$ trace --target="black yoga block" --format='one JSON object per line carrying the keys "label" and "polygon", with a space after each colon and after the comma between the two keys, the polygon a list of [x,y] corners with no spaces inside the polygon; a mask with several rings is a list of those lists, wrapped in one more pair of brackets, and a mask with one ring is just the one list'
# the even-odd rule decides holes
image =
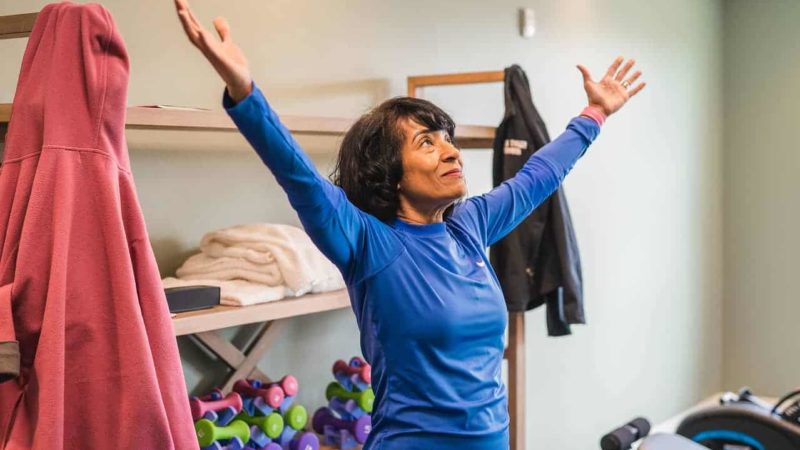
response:
{"label": "black yoga block", "polygon": [[197,285],[199,286],[191,286],[166,288],[165,291],[170,313],[176,313],[210,308],[220,304],[220,288],[215,286]]}

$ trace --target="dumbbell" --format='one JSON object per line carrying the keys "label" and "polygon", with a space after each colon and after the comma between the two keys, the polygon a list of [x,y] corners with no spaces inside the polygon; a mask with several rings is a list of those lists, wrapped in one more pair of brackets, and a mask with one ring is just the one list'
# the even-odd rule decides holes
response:
{"label": "dumbbell", "polygon": [[365,362],[360,357],[356,357],[351,360],[349,364],[341,360],[337,360],[333,367],[333,374],[335,379],[347,390],[353,391],[354,390],[363,391],[367,389],[371,380],[371,366]]}
{"label": "dumbbell", "polygon": [[299,391],[299,384],[297,380],[294,376],[290,375],[285,375],[279,382],[268,384],[271,386],[275,385],[280,386],[283,390],[286,396],[295,396]]}
{"label": "dumbbell", "polygon": [[355,420],[367,413],[358,406],[354,399],[341,399],[337,397],[333,397],[329,402],[330,409],[339,415],[344,420]]}
{"label": "dumbbell", "polygon": [[362,380],[367,383],[371,383],[371,366],[359,357],[353,357],[348,364],[342,360],[338,360],[334,363],[333,370],[333,374],[342,373],[349,375],[359,375]]}
{"label": "dumbbell", "polygon": [[278,410],[281,414],[285,414],[289,410],[293,403],[296,397],[297,396],[287,396],[282,403],[278,408]]}
{"label": "dumbbell", "polygon": [[371,413],[373,408],[374,396],[374,391],[370,388],[360,392],[351,392],[346,390],[340,384],[333,382],[326,387],[326,398],[329,400],[334,397],[338,397],[341,399],[351,399],[355,400],[359,407],[367,413]]}
{"label": "dumbbell", "polygon": [[314,433],[306,432],[299,432],[287,426],[276,442],[284,449],[293,450],[319,450],[319,438]]}
{"label": "dumbbell", "polygon": [[272,439],[264,433],[262,429],[257,425],[250,425],[250,439],[247,443],[248,448],[258,449],[262,449],[267,445],[272,442]]}
{"label": "dumbbell", "polygon": [[190,407],[193,419],[195,421],[200,419],[209,411],[219,412],[228,408],[232,408],[237,413],[242,411],[242,398],[238,393],[232,392],[222,399],[216,400],[205,401],[198,398],[194,398],[190,400]]}
{"label": "dumbbell", "polygon": [[299,391],[299,384],[296,378],[291,375],[286,375],[277,382],[265,382],[255,379],[249,379],[247,380],[252,387],[257,388],[265,389],[276,385],[283,389],[285,396],[295,396]]}
{"label": "dumbbell", "polygon": [[277,438],[281,433],[284,427],[284,418],[279,414],[275,413],[265,416],[260,416],[256,417],[247,415],[242,413],[237,416],[235,420],[241,420],[248,424],[257,426],[271,439]]}
{"label": "dumbbell", "polygon": [[254,387],[246,380],[243,379],[236,382],[233,387],[233,391],[247,397],[261,397],[267,405],[274,409],[279,407],[285,398],[284,390],[279,385],[272,385],[265,388],[264,386],[258,388]]}
{"label": "dumbbell", "polygon": [[218,400],[222,399],[224,396],[223,392],[219,388],[215,388],[210,392],[203,396],[194,396],[189,399],[198,399],[203,401],[207,401]]}
{"label": "dumbbell", "polygon": [[247,448],[238,437],[233,437],[228,443],[223,445],[221,442],[217,441],[206,447],[202,447],[202,450],[247,450]]}
{"label": "dumbbell", "polygon": [[284,416],[284,421],[286,425],[296,430],[300,430],[304,428],[308,421],[308,417],[307,410],[303,406],[298,404],[299,405],[295,405],[288,409]]}
{"label": "dumbbell", "polygon": [[325,431],[324,440],[325,444],[333,446],[342,450],[348,450],[356,447],[358,443],[354,436],[348,430],[337,430],[331,426],[325,426]]}
{"label": "dumbbell", "polygon": [[250,427],[251,431],[251,436],[250,441],[247,443],[247,447],[243,450],[258,450],[256,449],[265,450],[282,450],[281,446],[268,437],[258,426],[254,425]]}
{"label": "dumbbell", "polygon": [[364,415],[353,421],[346,421],[335,417],[329,408],[323,407],[316,411],[312,420],[312,427],[317,433],[324,434],[326,426],[330,426],[338,430],[346,430],[350,432],[359,443],[364,443],[371,429],[371,415]]}
{"label": "dumbbell", "polygon": [[199,443],[201,447],[205,447],[211,445],[216,441],[232,439],[237,436],[243,443],[249,441],[250,437],[250,428],[246,422],[239,420],[232,421],[228,426],[222,427],[216,425],[212,422],[206,419],[201,419],[195,423],[195,428]]}

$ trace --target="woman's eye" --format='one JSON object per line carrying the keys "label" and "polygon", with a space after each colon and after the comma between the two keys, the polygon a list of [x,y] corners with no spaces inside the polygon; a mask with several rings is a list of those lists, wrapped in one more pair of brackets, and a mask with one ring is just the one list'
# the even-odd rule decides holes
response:
{"label": "woman's eye", "polygon": [[433,143],[431,139],[429,138],[424,138],[422,142],[422,144],[423,146],[428,145],[433,145]]}

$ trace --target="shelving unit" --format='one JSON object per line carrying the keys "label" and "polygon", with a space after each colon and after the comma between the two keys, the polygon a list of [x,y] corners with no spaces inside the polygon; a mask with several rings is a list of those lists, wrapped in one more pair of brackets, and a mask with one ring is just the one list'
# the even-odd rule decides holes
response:
{"label": "shelving unit", "polygon": [[[185,151],[204,149],[233,150],[250,150],[249,146],[239,133],[234,124],[224,111],[172,109],[136,106],[132,106],[127,109],[126,123],[128,146],[134,150],[143,149]],[[355,119],[347,118],[304,116],[291,116],[280,116],[283,123],[296,137],[329,137],[338,138],[343,136]],[[463,149],[484,149],[492,147],[495,131],[495,127],[472,125],[461,125],[456,128],[456,140]],[[12,104],[0,104],[0,126],[7,125],[11,117]],[[328,141],[326,147],[331,151],[336,147]]]}

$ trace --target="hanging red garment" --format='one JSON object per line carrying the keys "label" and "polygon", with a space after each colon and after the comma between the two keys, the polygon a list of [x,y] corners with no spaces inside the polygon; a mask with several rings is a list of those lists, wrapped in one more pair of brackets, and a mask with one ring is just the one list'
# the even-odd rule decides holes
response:
{"label": "hanging red garment", "polygon": [[0,176],[0,365],[0,429],[0,447],[7,450],[102,449],[198,449],[177,347],[161,281],[134,187],[124,133],[128,74],[127,51],[110,15],[102,6],[61,3],[47,6],[40,12],[26,49],[19,78]]}

